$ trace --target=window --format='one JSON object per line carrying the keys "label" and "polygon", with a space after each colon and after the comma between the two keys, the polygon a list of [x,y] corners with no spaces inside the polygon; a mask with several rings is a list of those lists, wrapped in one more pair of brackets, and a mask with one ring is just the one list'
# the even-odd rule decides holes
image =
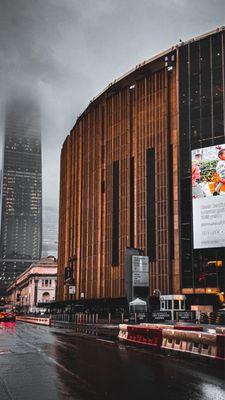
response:
{"label": "window", "polygon": [[174,309],[179,309],[179,301],[178,300],[174,300]]}
{"label": "window", "polygon": [[42,296],[42,302],[49,302],[50,298],[50,294],[48,292],[44,292]]}
{"label": "window", "polygon": [[147,192],[147,253],[150,261],[154,261],[156,256],[156,240],[155,217],[155,150],[156,149],[152,148],[147,150],[146,157],[146,172],[147,180],[146,184]]}
{"label": "window", "polygon": [[113,161],[113,213],[112,220],[113,218],[112,237],[112,265],[116,267],[119,263],[119,161],[115,161],[114,163]]}
{"label": "window", "polygon": [[130,247],[134,247],[134,157],[131,157],[130,160]]}

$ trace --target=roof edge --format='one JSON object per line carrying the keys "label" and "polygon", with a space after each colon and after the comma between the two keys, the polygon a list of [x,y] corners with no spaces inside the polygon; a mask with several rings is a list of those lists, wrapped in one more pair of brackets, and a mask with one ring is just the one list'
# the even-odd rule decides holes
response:
{"label": "roof edge", "polygon": [[143,61],[120,76],[111,82],[102,90],[95,96],[91,99],[89,103],[86,107],[78,116],[75,123],[72,128],[70,132],[73,130],[76,124],[91,104],[94,102],[116,84],[118,83],[133,73],[140,68],[151,63],[156,60],[177,49],[188,44],[205,38],[214,34],[222,31],[225,30],[225,26],[221,26],[205,33],[192,38],[185,41],[184,42],[182,41],[159,53],[146,60]]}

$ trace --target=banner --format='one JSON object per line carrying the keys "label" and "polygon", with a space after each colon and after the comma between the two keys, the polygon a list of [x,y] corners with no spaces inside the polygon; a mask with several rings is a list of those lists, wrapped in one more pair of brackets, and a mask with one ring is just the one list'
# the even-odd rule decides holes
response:
{"label": "banner", "polygon": [[194,249],[218,247],[225,247],[225,144],[218,146],[212,146],[195,150],[192,151],[192,194],[193,216],[193,225]]}

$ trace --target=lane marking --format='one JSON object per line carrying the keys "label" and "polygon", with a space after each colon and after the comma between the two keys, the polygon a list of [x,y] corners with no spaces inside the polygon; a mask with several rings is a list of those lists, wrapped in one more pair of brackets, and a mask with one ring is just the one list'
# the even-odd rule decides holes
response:
{"label": "lane marking", "polygon": [[96,341],[99,341],[113,344],[116,342],[112,341],[111,341],[99,338],[96,338]]}

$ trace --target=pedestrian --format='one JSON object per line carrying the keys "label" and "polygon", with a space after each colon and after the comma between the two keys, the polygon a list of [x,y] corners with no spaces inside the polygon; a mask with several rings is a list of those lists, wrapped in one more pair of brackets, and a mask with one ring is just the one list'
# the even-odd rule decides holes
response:
{"label": "pedestrian", "polygon": [[214,196],[220,195],[220,192],[223,184],[224,186],[225,182],[225,148],[223,148],[219,150],[218,154],[219,160],[216,167],[216,171],[218,175],[219,179],[219,181],[215,187],[215,189],[213,193],[213,197]]}
{"label": "pedestrian", "polygon": [[192,165],[192,192],[193,198],[200,198],[205,197],[205,194],[203,188],[202,190],[201,181],[201,172],[200,168],[201,154],[197,153],[196,155],[195,153],[195,160]]}

